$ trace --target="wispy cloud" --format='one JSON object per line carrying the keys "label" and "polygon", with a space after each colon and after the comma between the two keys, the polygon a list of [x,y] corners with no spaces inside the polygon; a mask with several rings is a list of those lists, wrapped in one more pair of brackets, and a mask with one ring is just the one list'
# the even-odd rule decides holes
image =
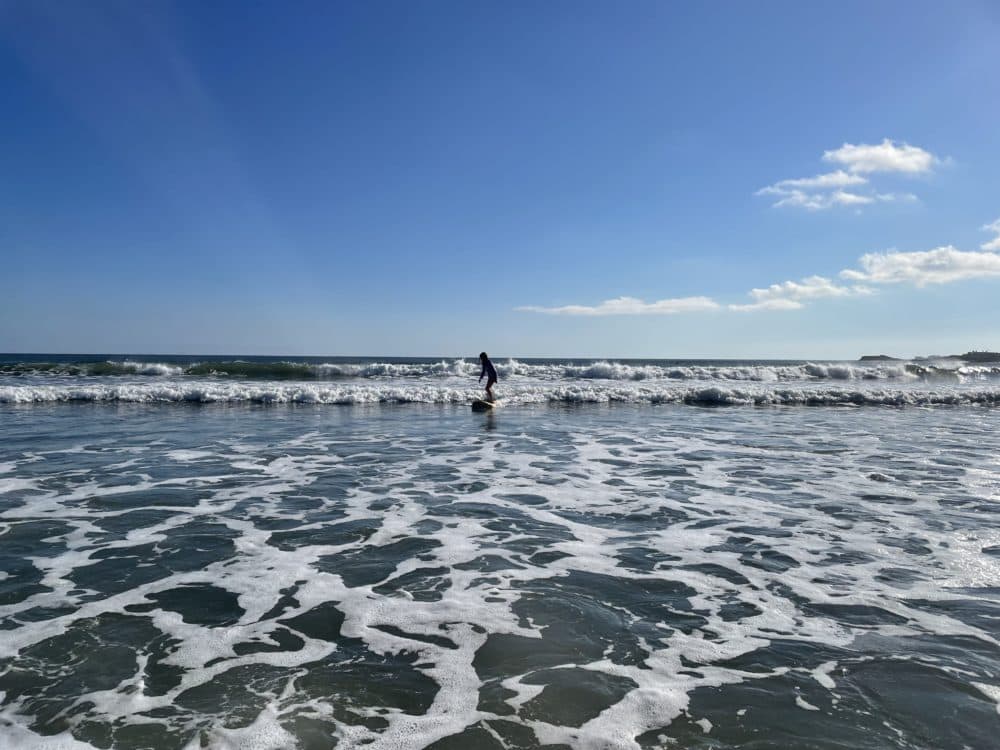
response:
{"label": "wispy cloud", "polygon": [[853,174],[865,174],[879,172],[896,172],[908,174],[922,174],[930,171],[939,159],[926,150],[903,142],[898,144],[887,138],[879,144],[856,144],[844,143],[840,148],[824,152],[822,160],[843,165]]}
{"label": "wispy cloud", "polygon": [[827,193],[817,193],[796,189],[787,190],[773,186],[770,186],[761,190],[756,194],[773,194],[781,197],[773,205],[777,207],[800,207],[812,211],[825,209],[837,206],[863,205],[875,202],[875,198],[843,190],[837,190]]}
{"label": "wispy cloud", "polygon": [[991,251],[1000,251],[1000,218],[991,223],[987,224],[981,228],[985,231],[995,233],[997,236],[990,240],[980,246],[982,250]]}
{"label": "wispy cloud", "polygon": [[727,306],[729,310],[740,312],[773,311],[795,310],[802,309],[805,305],[801,302],[796,300],[784,298],[776,298],[758,302],[742,304],[731,304]]}
{"label": "wispy cloud", "polygon": [[914,175],[928,172],[942,160],[926,150],[905,143],[897,144],[888,138],[880,144],[845,144],[837,149],[824,152],[822,160],[839,164],[844,168],[810,177],[785,179],[760,189],[754,194],[778,197],[772,205],[778,208],[788,207],[816,211],[840,207],[860,207],[877,203],[917,200],[916,196],[910,193],[882,193],[863,189],[870,184],[870,179],[864,175],[881,172]]}
{"label": "wispy cloud", "polygon": [[874,294],[875,290],[869,287],[857,285],[839,285],[826,277],[815,275],[796,281],[787,281],[770,285],[769,287],[752,289],[749,294],[755,302],[744,304],[732,304],[728,306],[731,310],[745,312],[761,310],[791,310],[803,308],[805,301],[821,298],[867,295]]}
{"label": "wispy cloud", "polygon": [[819,174],[812,177],[781,180],[765,190],[806,189],[817,189],[840,188],[866,184],[868,179],[859,175],[847,173],[841,169],[834,172]]}
{"label": "wispy cloud", "polygon": [[839,206],[852,206],[856,207],[881,202],[904,201],[914,201],[918,198],[910,193],[885,193],[861,194],[843,190],[836,190],[825,193],[810,193],[800,190],[780,190],[771,186],[760,190],[757,194],[774,194],[782,197],[772,205],[776,207],[800,207],[811,211],[822,210]]}
{"label": "wispy cloud", "polygon": [[873,253],[863,255],[858,261],[862,270],[848,269],[841,272],[840,277],[853,281],[881,284],[909,283],[919,287],[935,284],[944,284],[970,279],[1000,276],[1000,254],[990,252],[962,251],[952,246],[944,246],[929,251]]}
{"label": "wispy cloud", "polygon": [[595,306],[571,305],[558,307],[524,306],[515,309],[519,311],[559,315],[590,316],[635,315],[663,315],[690,312],[698,312],[718,309],[720,305],[710,298],[702,296],[667,299],[651,302],[631,297],[621,297],[605,301]]}

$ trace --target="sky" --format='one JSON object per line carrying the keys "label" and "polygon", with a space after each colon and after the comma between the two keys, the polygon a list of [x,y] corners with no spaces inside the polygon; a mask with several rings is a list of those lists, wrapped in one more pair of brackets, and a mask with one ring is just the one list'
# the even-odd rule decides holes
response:
{"label": "sky", "polygon": [[994,0],[941,2],[425,2],[63,1],[0,0],[0,352],[453,356],[545,356],[847,359],[877,353],[905,356],[1000,348],[1000,8]]}

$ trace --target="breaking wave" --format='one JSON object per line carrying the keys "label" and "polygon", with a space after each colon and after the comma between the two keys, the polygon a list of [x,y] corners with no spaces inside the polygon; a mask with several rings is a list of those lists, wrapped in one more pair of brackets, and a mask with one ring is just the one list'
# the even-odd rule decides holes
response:
{"label": "breaking wave", "polygon": [[[678,384],[647,386],[584,383],[571,385],[506,386],[499,393],[505,405],[556,404],[682,404],[712,406],[742,405],[823,406],[850,406],[883,405],[893,406],[1000,405],[1000,388],[954,387],[927,388],[905,387],[819,387],[751,384],[737,387],[718,385],[687,386]],[[178,381],[174,382],[78,385],[32,385],[0,386],[0,403],[15,404],[66,402],[281,404],[383,404],[400,403],[451,404],[467,403],[479,393],[468,387],[449,387],[420,384],[350,384],[336,385],[272,383],[264,384]]]}
{"label": "breaking wave", "polygon": [[[673,364],[662,363],[634,364],[603,360],[579,364],[554,361],[523,361],[509,359],[496,365],[501,378],[523,377],[546,381],[604,380],[621,381],[743,381],[750,382],[835,381],[888,381],[947,380],[960,382],[1000,378],[1000,365],[933,364],[912,362],[874,365],[834,362],[712,364],[692,362]],[[332,381],[355,379],[427,378],[468,377],[478,373],[478,363],[461,359],[415,362],[329,362],[210,360],[182,363],[174,363],[123,359],[94,362],[30,362],[0,363],[0,377],[97,377],[218,378],[239,380]]]}
{"label": "breaking wave", "polygon": [[182,364],[125,360],[117,361],[109,360],[100,362],[80,362],[64,363],[42,362],[33,363],[27,362],[0,364],[0,375],[15,376],[46,376],[103,377],[114,376],[205,377],[274,380],[307,380],[351,378],[398,377],[414,377],[440,375],[466,375],[474,371],[474,366],[462,360],[444,361],[432,364],[404,364],[378,362],[361,364],[343,363],[311,363],[287,361],[257,362],[238,360],[207,361]]}

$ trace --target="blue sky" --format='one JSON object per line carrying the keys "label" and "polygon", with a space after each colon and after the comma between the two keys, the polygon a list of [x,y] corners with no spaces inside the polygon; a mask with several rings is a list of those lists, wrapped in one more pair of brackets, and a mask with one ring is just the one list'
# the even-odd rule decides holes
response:
{"label": "blue sky", "polygon": [[0,351],[139,353],[468,355],[486,349],[497,355],[852,358],[864,353],[921,354],[1000,346],[1000,223],[1000,151],[1000,6],[994,2],[540,3],[15,2],[0,5]]}

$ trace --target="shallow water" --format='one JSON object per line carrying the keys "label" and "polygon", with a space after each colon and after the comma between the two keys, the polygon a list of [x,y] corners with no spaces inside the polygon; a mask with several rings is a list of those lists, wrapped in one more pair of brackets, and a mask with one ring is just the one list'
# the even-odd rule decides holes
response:
{"label": "shallow water", "polygon": [[83,747],[423,748],[581,747],[990,748],[1000,727],[1000,411],[984,407],[886,408],[698,408],[680,405],[507,406],[485,416],[451,404],[390,406],[107,404],[0,405],[0,739],[13,748]]}

